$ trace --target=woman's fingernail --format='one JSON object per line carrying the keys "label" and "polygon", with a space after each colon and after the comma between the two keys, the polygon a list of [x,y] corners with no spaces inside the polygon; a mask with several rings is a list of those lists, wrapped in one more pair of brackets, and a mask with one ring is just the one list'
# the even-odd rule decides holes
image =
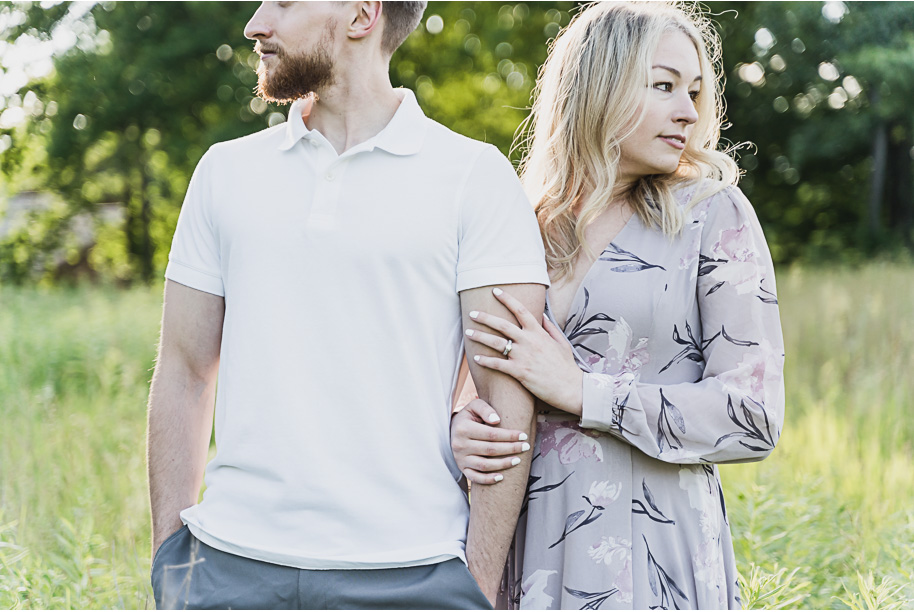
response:
{"label": "woman's fingernail", "polygon": [[473,357],[473,358],[475,362],[479,362],[481,356],[477,355]]}
{"label": "woman's fingernail", "polygon": [[500,419],[498,415],[494,413],[492,413],[487,417],[487,421],[491,423],[495,423],[499,422]]}
{"label": "woman's fingernail", "polygon": [[503,480],[503,475],[499,474],[494,476],[494,480],[495,482],[499,482]]}
{"label": "woman's fingernail", "polygon": [[515,457],[513,459],[512,457],[511,464],[513,466],[515,466],[521,463],[521,461],[519,458]]}
{"label": "woman's fingernail", "polygon": [[497,288],[494,288],[493,290],[493,294],[496,296],[498,296],[502,294],[503,293],[501,289]]}
{"label": "woman's fingernail", "polygon": [[472,311],[469,313],[469,317],[472,319],[476,319],[478,316],[478,311]]}
{"label": "woman's fingernail", "polygon": [[530,447],[529,443],[524,442],[522,446],[522,452],[526,452],[526,451],[530,450],[531,447]]}
{"label": "woman's fingernail", "polygon": [[473,336],[475,330],[469,329],[465,331],[466,336],[471,337]]}
{"label": "woman's fingernail", "polygon": [[527,434],[523,433],[520,433],[519,436],[518,440],[520,441],[524,441],[528,439],[528,438]]}

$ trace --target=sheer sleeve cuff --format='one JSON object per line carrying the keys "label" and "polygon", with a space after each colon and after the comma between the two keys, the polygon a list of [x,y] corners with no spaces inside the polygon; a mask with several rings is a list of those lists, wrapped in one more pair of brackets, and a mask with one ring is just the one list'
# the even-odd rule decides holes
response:
{"label": "sheer sleeve cuff", "polygon": [[595,373],[584,373],[583,380],[583,398],[581,427],[585,428],[620,433],[622,428],[622,421],[626,400],[632,391],[635,383],[635,376],[630,373],[611,375]]}

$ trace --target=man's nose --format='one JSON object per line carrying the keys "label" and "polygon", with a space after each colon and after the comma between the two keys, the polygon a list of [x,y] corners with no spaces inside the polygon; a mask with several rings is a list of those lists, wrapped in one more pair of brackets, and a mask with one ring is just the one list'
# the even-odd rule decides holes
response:
{"label": "man's nose", "polygon": [[272,36],[272,29],[266,14],[266,2],[263,2],[246,25],[244,29],[244,33],[245,37],[251,40],[257,40],[263,38],[268,38]]}

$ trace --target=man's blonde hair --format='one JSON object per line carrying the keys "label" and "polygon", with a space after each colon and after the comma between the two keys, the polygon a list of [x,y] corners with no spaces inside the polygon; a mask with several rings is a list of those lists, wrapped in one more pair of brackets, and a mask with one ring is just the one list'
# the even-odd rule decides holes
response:
{"label": "man's blonde hair", "polygon": [[683,32],[692,40],[698,53],[702,78],[702,89],[696,100],[697,117],[676,172],[641,177],[628,192],[628,200],[645,225],[658,228],[672,238],[683,226],[683,210],[677,205],[673,191],[685,182],[700,181],[703,187],[692,198],[690,206],[738,181],[738,168],[730,156],[717,150],[724,109],[719,38],[712,24],[694,4],[645,2],[622,3],[608,2],[591,5],[577,15],[551,45],[549,56],[541,69],[534,92],[534,105],[517,142],[530,146],[520,174],[535,209],[546,248],[546,259],[555,281],[572,272],[572,264],[582,248],[588,248],[583,230],[612,203],[618,178],[622,142],[637,128],[651,80],[651,67],[654,54],[664,34],[671,31]]}

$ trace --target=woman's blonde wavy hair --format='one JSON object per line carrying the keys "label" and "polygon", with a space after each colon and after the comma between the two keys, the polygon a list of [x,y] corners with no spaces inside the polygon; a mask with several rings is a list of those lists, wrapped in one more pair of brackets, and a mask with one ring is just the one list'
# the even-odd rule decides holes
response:
{"label": "woman's blonde wavy hair", "polygon": [[675,173],[643,176],[624,195],[647,227],[656,227],[672,238],[682,230],[684,211],[677,203],[673,192],[685,182],[700,181],[702,189],[691,198],[690,206],[737,182],[739,174],[736,164],[728,154],[717,150],[724,110],[719,38],[711,22],[695,4],[646,2],[619,3],[609,2],[592,4],[576,16],[551,45],[549,56],[541,69],[536,83],[532,111],[521,127],[515,146],[527,147],[527,155],[521,166],[521,178],[535,208],[545,246],[547,263],[555,282],[573,271],[573,262],[582,249],[588,249],[583,230],[614,201],[622,142],[638,127],[650,83],[652,58],[665,32],[682,31],[693,41],[698,52],[702,79],[701,91],[696,100],[697,118]]}

